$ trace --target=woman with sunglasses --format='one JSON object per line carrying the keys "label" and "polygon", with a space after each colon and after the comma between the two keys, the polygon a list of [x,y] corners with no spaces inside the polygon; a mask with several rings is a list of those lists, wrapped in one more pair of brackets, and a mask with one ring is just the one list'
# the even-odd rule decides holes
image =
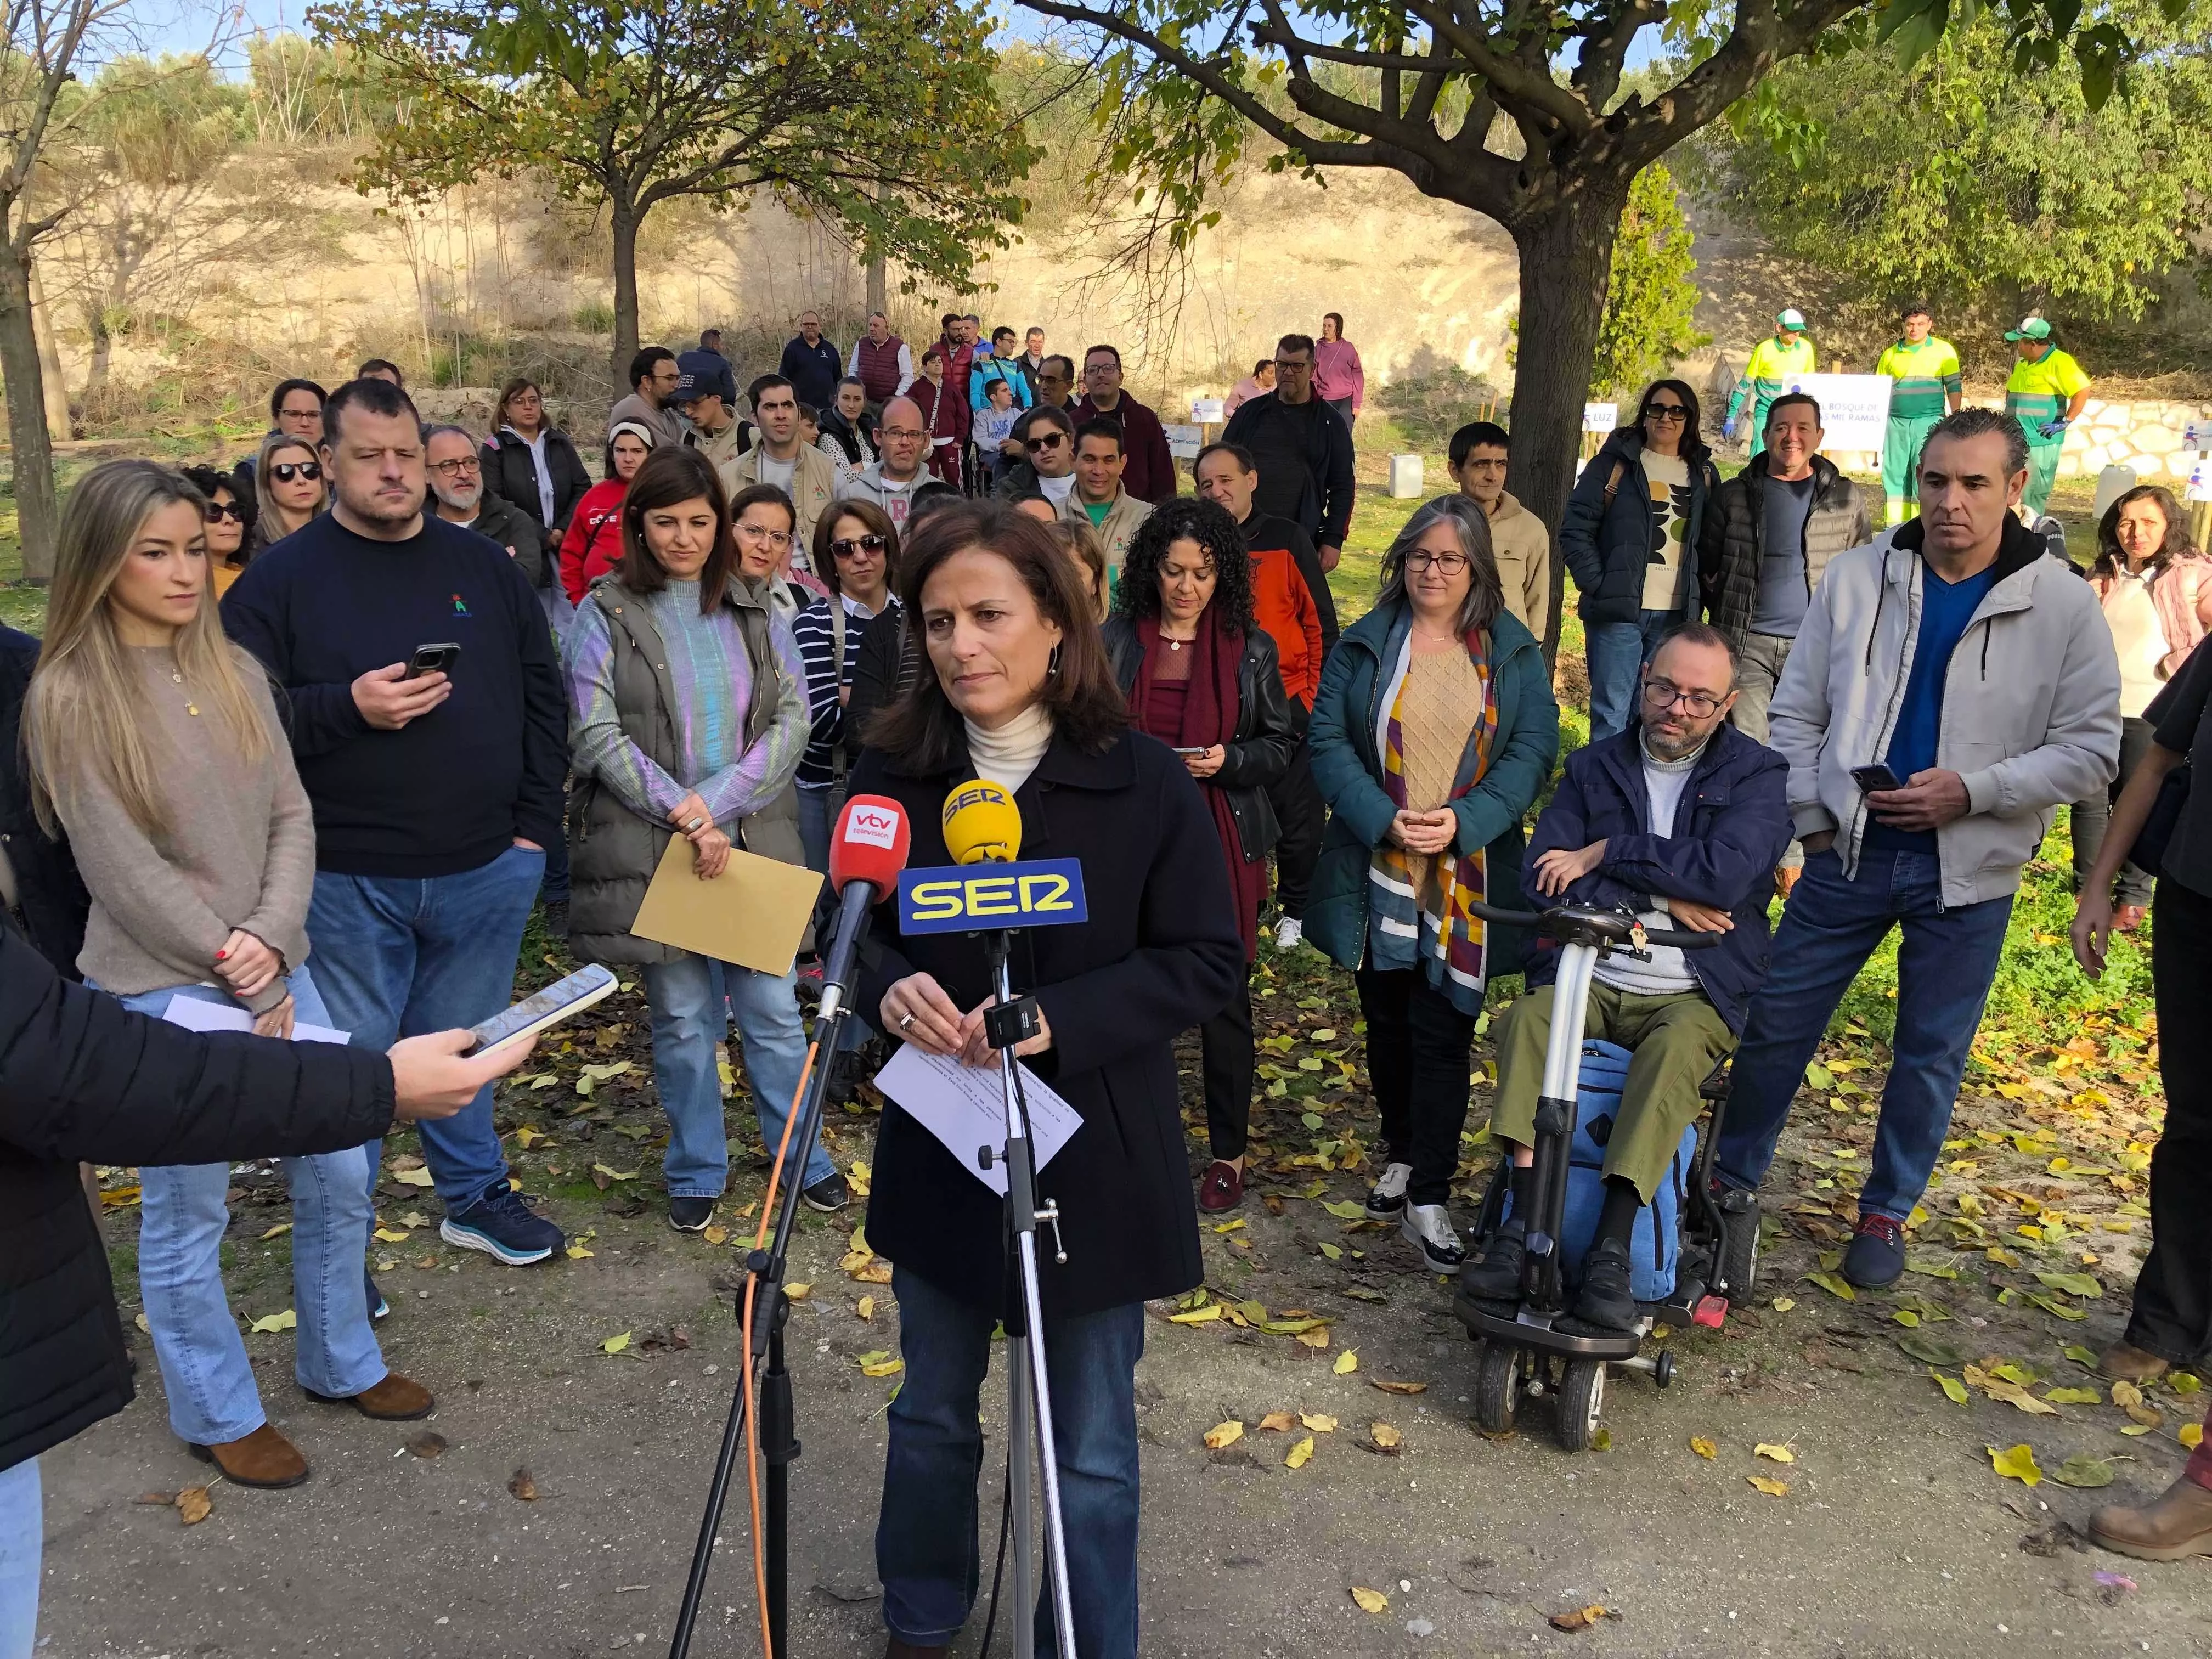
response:
{"label": "woman with sunglasses", "polygon": [[810,737],[797,770],[800,828],[808,867],[826,873],[830,832],[841,805],[847,755],[842,741],[843,722],[863,633],[871,620],[897,603],[890,591],[898,551],[897,533],[886,514],[871,502],[840,502],[817,521],[811,550],[814,567],[830,592],[807,605],[793,621],[793,630],[805,670],[811,720]]}
{"label": "woman with sunglasses", "polygon": [[1559,538],[1564,556],[1581,593],[1577,611],[1585,626],[1592,743],[1626,730],[1633,714],[1642,667],[1668,631],[1695,615],[1695,550],[1707,503],[1720,481],[1701,434],[1698,398],[1686,383],[1669,378],[1656,381],[1643,394],[1636,422],[1615,431],[1581,474],[1563,514]]}
{"label": "woman with sunglasses", "polygon": [[1049,501],[1056,515],[1062,509],[1074,486],[1074,426],[1071,416],[1058,406],[1042,405],[1024,414],[1012,428],[1012,441],[1021,446],[1022,459],[1011,461],[1000,473],[994,493],[1000,500],[1014,502],[1038,495]]}
{"label": "woman with sunglasses", "polygon": [[249,543],[256,519],[253,502],[235,494],[234,474],[208,466],[185,466],[180,471],[200,493],[204,503],[203,515],[213,595],[219,599],[250,562]]}
{"label": "woman with sunglasses", "polygon": [[305,440],[283,434],[273,434],[264,439],[256,464],[256,513],[248,559],[305,526],[328,506],[328,493],[323,467],[316,448]]}

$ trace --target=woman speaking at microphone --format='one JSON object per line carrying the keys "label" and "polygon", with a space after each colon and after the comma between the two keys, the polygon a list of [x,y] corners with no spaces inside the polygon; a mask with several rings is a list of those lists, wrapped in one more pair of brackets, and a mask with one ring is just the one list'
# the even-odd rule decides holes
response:
{"label": "woman speaking at microphone", "polygon": [[[1143,1348],[1143,1302],[1191,1289],[1202,1277],[1170,1042],[1237,994],[1244,957],[1213,822],[1188,772],[1164,744],[1131,732],[1079,572],[1040,523],[1001,507],[972,504],[936,514],[908,542],[900,586],[906,614],[921,629],[927,672],[875,720],[852,787],[897,799],[913,823],[912,866],[948,865],[940,815],[947,793],[978,776],[1008,789],[1021,811],[1023,857],[1079,860],[1090,921],[1015,935],[1013,988],[1038,1000],[1042,1027],[1018,1052],[1080,1115],[1083,1125],[1039,1175],[1039,1200],[1058,1203],[1066,1264],[1041,1249],[1039,1267],[1075,1637],[1084,1659],[1127,1659],[1137,1650],[1138,1457],[1133,1370]],[[980,1582],[975,1492],[983,1452],[977,1407],[996,1324],[1012,1305],[1005,1207],[975,1171],[894,1104],[885,1104],[866,1227],[871,1244],[894,1264],[905,1377],[892,1407],[877,1551],[892,1659],[942,1653],[961,1631]],[[895,904],[884,905],[857,1006],[879,1011],[879,1029],[931,1053],[994,1066],[981,1022],[991,985],[981,939],[961,933],[900,936]],[[1041,1652],[1052,1650],[1052,1620],[1041,1605],[1036,1624]]]}
{"label": "woman speaking at microphone", "polygon": [[[1257,957],[1258,911],[1267,893],[1267,855],[1280,835],[1266,790],[1286,773],[1298,743],[1272,637],[1255,624],[1250,564],[1235,520],[1212,501],[1182,497],[1149,514],[1130,543],[1115,615],[1104,626],[1105,647],[1137,727],[1170,744],[1201,788],[1225,862],[1247,964]],[[1249,979],[1242,991],[1200,1029],[1205,1097],[1212,1162],[1200,1186],[1199,1204],[1208,1212],[1225,1212],[1240,1203],[1255,1056]]]}

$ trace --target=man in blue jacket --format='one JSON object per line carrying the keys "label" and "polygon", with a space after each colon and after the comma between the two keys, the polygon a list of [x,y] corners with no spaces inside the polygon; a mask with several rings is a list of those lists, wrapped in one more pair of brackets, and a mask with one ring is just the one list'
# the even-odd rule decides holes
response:
{"label": "man in blue jacket", "polygon": [[[1650,1203],[1686,1130],[1700,1112],[1700,1085],[1720,1058],[1732,1051],[1768,964],[1772,871],[1791,835],[1784,757],[1726,723],[1735,698],[1735,653],[1717,629],[1692,623],[1667,635],[1644,673],[1639,696],[1640,724],[1574,753],[1528,848],[1523,887],[1546,902],[1635,910],[1648,927],[1723,933],[1722,945],[1696,951],[1653,945],[1646,960],[1615,952],[1595,967],[1585,1034],[1635,1051],[1604,1162],[1605,1198],[1573,1316],[1610,1329],[1633,1330],[1638,1313],[1631,1289],[1628,1243],[1638,1211]],[[1498,1042],[1499,1082],[1492,1130],[1512,1149],[1514,1215],[1462,1282],[1472,1295],[1509,1300],[1517,1296],[1524,1251],[1521,1220],[1534,1202],[1533,1139],[1554,999],[1559,951],[1547,944],[1530,956],[1528,994],[1510,1008]]]}

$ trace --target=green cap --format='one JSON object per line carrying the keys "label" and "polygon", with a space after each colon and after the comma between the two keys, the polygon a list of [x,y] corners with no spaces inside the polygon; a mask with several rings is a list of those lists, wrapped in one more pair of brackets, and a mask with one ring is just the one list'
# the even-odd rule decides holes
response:
{"label": "green cap", "polygon": [[1802,331],[1807,328],[1806,321],[1801,312],[1795,307],[1783,309],[1775,319],[1778,327],[1785,331]]}
{"label": "green cap", "polygon": [[2016,343],[2023,339],[2039,341],[2047,340],[2051,333],[2051,326],[2045,319],[2032,316],[2023,319],[2016,330],[2007,331],[2003,337],[2007,342]]}

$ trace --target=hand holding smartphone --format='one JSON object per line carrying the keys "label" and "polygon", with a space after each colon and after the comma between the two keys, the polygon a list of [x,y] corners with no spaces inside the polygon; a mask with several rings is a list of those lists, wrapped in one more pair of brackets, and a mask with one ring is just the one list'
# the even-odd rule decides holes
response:
{"label": "hand holding smartphone", "polygon": [[1852,768],[1850,775],[1855,783],[1866,793],[1899,790],[1905,787],[1885,762]]}
{"label": "hand holding smartphone", "polygon": [[535,1035],[553,1024],[573,1018],[609,996],[617,986],[617,975],[602,965],[592,964],[521,1000],[506,1011],[470,1029],[474,1043],[469,1053],[480,1056],[497,1048]]}

